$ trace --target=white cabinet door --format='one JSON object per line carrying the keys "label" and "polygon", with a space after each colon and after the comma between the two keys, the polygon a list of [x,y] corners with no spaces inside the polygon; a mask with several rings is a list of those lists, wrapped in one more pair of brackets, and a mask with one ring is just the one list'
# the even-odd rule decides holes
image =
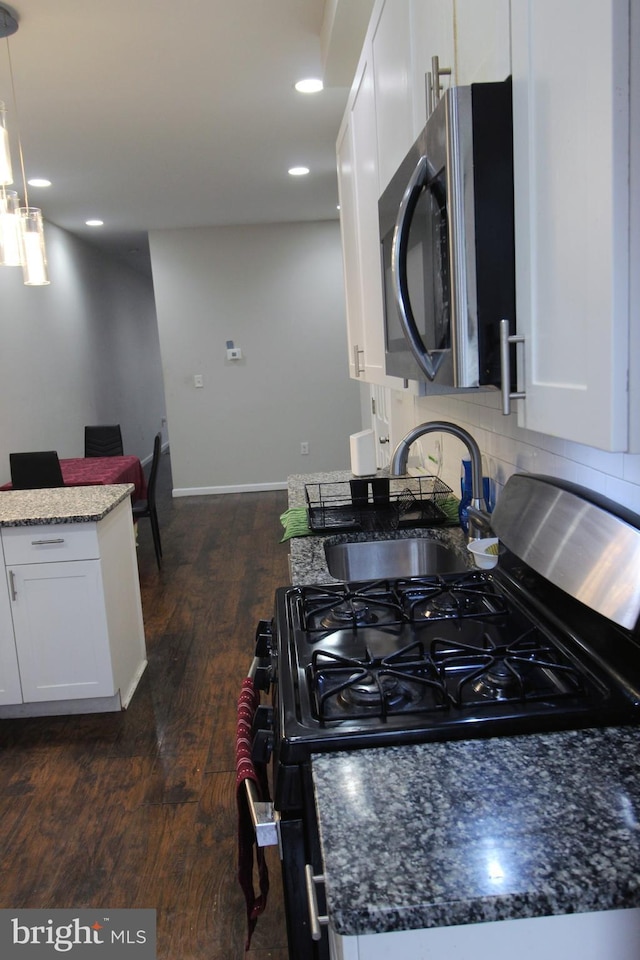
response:
{"label": "white cabinet door", "polygon": [[518,332],[524,335],[524,401],[518,401],[518,422],[523,427],[608,450],[626,450],[628,443],[629,257],[629,0],[512,0],[512,64],[513,68],[517,318]]}
{"label": "white cabinet door", "polygon": [[14,638],[13,624],[10,607],[9,594],[0,581],[0,705],[22,703],[22,693],[16,648]]}
{"label": "white cabinet door", "polygon": [[386,375],[383,315],[383,300],[378,215],[379,184],[378,180],[375,99],[371,61],[363,57],[358,71],[355,91],[350,111],[341,131],[338,142],[338,173],[340,196],[343,255],[347,309],[350,374],[371,383],[402,388],[402,381]]}
{"label": "white cabinet door", "polygon": [[510,18],[510,0],[455,0],[455,57],[457,72],[457,84],[464,85],[479,82],[503,81],[511,74]]}
{"label": "white cabinet door", "polygon": [[411,0],[412,70],[414,141],[423,129],[429,112],[426,95],[427,74],[432,72],[432,57],[438,56],[440,70],[449,69],[451,73],[442,77],[441,83],[442,91],[457,82],[454,36],[454,0]]}
{"label": "white cabinet door", "polygon": [[413,93],[412,86],[410,0],[387,0],[382,9],[372,37],[372,59],[375,95],[375,114],[377,134],[377,156],[379,195],[383,192],[414,141],[413,124]]}
{"label": "white cabinet door", "polygon": [[102,582],[100,560],[23,564],[7,568],[16,644],[22,683],[22,698],[27,702],[63,700],[112,696],[115,692],[111,664]]}
{"label": "white cabinet door", "polygon": [[356,205],[352,126],[350,122],[342,127],[337,144],[337,169],[339,194],[341,235],[346,305],[347,333],[349,361],[349,373],[352,378],[364,377],[364,342],[359,259],[357,209]]}
{"label": "white cabinet door", "polygon": [[497,960],[591,960],[637,960],[640,943],[640,908],[631,908],[600,912],[497,921],[455,926],[348,937],[342,937],[329,931],[330,952],[331,960],[453,960],[478,960],[483,957]]}

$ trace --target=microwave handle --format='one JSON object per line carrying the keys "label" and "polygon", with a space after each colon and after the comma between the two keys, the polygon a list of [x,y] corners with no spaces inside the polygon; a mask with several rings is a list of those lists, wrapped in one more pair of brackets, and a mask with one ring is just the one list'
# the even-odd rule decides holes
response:
{"label": "microwave handle", "polygon": [[428,379],[433,381],[444,355],[439,351],[435,356],[428,351],[420,335],[411,306],[408,292],[407,269],[407,257],[408,239],[411,222],[422,189],[427,185],[429,177],[429,164],[426,156],[422,156],[417,164],[405,190],[399,209],[393,236],[391,263],[392,280],[394,295],[404,336],[419,367]]}

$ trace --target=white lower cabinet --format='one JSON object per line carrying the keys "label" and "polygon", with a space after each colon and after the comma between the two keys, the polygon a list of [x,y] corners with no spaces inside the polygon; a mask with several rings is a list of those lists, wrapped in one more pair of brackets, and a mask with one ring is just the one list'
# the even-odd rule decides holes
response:
{"label": "white lower cabinet", "polygon": [[640,956],[640,909],[631,909],[500,921],[348,937],[338,936],[329,927],[331,960],[467,960],[489,957],[493,960],[578,960],[635,960]]}
{"label": "white lower cabinet", "polygon": [[115,694],[99,559],[58,563],[38,563],[12,566],[8,571],[16,648],[21,677],[22,699],[28,702],[72,699],[78,697],[106,697]]}
{"label": "white lower cabinet", "polygon": [[2,528],[2,543],[6,573],[6,591],[0,590],[0,716],[112,711],[126,706],[147,663],[130,503],[126,499],[99,522],[58,524]]}
{"label": "white lower cabinet", "polygon": [[9,594],[2,586],[0,581],[0,705],[20,703],[22,699],[22,693],[11,611],[10,607]]}

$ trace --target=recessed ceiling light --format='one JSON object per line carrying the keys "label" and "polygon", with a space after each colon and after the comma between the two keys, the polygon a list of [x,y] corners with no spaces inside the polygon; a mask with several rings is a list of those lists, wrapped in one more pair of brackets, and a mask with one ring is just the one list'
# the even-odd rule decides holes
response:
{"label": "recessed ceiling light", "polygon": [[47,187],[51,186],[51,181],[47,179],[43,178],[32,178],[27,181],[30,186],[39,187]]}
{"label": "recessed ceiling light", "polygon": [[104,225],[104,221],[97,219],[93,219],[85,221],[86,225],[93,227],[98,227]]}
{"label": "recessed ceiling light", "polygon": [[291,176],[302,176],[306,175],[310,172],[308,167],[302,166],[297,166],[289,169],[288,172]]}
{"label": "recessed ceiling light", "polygon": [[298,92],[305,93],[316,93],[323,90],[323,81],[317,78],[305,78],[307,79],[302,79],[295,84],[295,88]]}

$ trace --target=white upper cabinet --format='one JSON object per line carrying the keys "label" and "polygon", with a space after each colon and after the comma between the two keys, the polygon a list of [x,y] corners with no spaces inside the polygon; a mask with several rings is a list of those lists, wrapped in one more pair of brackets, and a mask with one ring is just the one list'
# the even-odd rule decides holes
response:
{"label": "white upper cabinet", "polygon": [[442,75],[439,86],[441,92],[457,82],[456,73],[454,31],[454,0],[411,0],[412,66],[413,112],[413,142],[423,129],[430,110],[427,101],[427,75],[432,74],[433,58],[438,57],[440,71],[452,71]]}
{"label": "white upper cabinet", "polygon": [[355,191],[355,178],[351,124],[344,124],[337,141],[337,164],[342,252],[343,261],[349,359],[349,373],[352,378],[357,378],[364,372],[361,353],[364,349],[361,300],[357,210]]}
{"label": "white upper cabinet", "polygon": [[520,426],[612,451],[629,449],[628,387],[630,322],[629,285],[630,192],[629,0],[511,0],[514,115],[514,148],[517,316],[518,333],[525,336],[522,386],[527,398],[517,403]]}
{"label": "white upper cabinet", "polygon": [[413,98],[412,85],[410,0],[389,0],[380,8],[380,14],[372,34],[372,59],[375,95],[376,127],[379,193],[383,192],[413,142]]}
{"label": "white upper cabinet", "polygon": [[511,72],[510,21],[510,0],[455,0],[455,50],[456,84],[467,85],[471,83],[501,81],[507,78]]}
{"label": "white upper cabinet", "polygon": [[371,47],[361,57],[347,111],[338,136],[337,155],[340,209],[346,296],[350,375],[368,382],[400,389],[403,381],[386,375],[383,315],[383,299],[378,217],[378,200],[380,193],[378,170],[378,143],[376,117],[376,101]]}

